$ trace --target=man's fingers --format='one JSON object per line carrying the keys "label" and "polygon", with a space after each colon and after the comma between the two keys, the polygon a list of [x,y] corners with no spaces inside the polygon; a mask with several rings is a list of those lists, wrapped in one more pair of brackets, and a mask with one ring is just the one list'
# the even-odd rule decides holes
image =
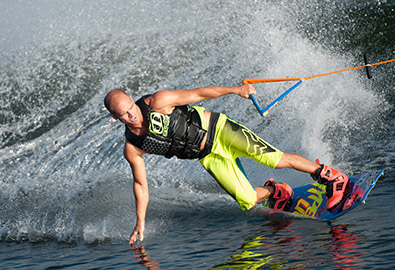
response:
{"label": "man's fingers", "polygon": [[257,92],[254,86],[253,85],[249,85],[250,87],[249,88],[249,92],[250,90],[249,94],[254,94],[255,96]]}
{"label": "man's fingers", "polygon": [[136,231],[135,231],[131,234],[129,244],[131,245],[136,241],[138,232]]}
{"label": "man's fingers", "polygon": [[144,236],[143,232],[140,232],[139,236],[139,240],[142,241],[144,240]]}
{"label": "man's fingers", "polygon": [[137,236],[139,236],[139,240],[142,241],[144,240],[144,233],[140,231],[141,232],[137,231],[134,231],[130,237],[130,239],[129,244],[132,245],[133,245],[133,243],[137,241]]}
{"label": "man's fingers", "polygon": [[241,87],[243,87],[242,93],[240,95],[245,98],[249,98],[250,94],[256,95],[254,94],[256,94],[256,90],[254,86],[250,84],[245,84]]}
{"label": "man's fingers", "polygon": [[133,245],[133,244],[135,241],[136,240],[135,237],[131,236],[130,238],[129,245]]}

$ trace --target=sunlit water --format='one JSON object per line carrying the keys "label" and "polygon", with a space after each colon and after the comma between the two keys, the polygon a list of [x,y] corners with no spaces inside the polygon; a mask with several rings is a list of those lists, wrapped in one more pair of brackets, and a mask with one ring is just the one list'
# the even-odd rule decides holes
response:
{"label": "sunlit water", "polygon": [[[261,136],[283,151],[299,153],[313,160],[317,158],[349,174],[381,169],[386,170],[365,204],[330,224],[316,220],[274,220],[256,211],[243,212],[203,169],[197,161],[183,161],[151,156],[145,158],[150,188],[150,203],[147,215],[146,240],[131,250],[126,243],[135,223],[131,170],[122,157],[123,126],[109,118],[101,101],[110,88],[122,87],[135,97],[161,89],[195,88],[200,86],[240,84],[244,78],[304,77],[362,65],[365,52],[373,63],[395,58],[395,5],[389,1],[371,1],[361,4],[357,1],[326,2],[318,1],[177,1],[170,0],[134,1],[67,1],[2,1],[0,12],[0,264],[2,269],[45,269],[49,268],[86,269],[343,269],[391,269],[395,266],[394,185],[395,145],[394,102],[395,68],[393,63],[373,67],[373,79],[368,80],[363,69],[306,81],[279,104],[263,120],[249,101],[236,96],[228,96],[200,103],[210,110],[223,112],[253,129]],[[270,176],[296,186],[310,182],[310,177],[288,170],[276,171],[242,160],[252,184],[263,184]],[[257,85],[259,102],[264,106],[290,87],[289,83]]]}

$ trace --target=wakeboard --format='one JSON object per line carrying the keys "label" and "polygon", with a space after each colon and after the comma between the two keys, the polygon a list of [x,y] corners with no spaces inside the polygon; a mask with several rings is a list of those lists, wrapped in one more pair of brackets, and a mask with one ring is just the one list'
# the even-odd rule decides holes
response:
{"label": "wakeboard", "polygon": [[294,216],[299,217],[308,217],[331,221],[349,212],[359,205],[365,202],[370,192],[376,184],[378,180],[383,174],[383,170],[379,170],[351,176],[349,176],[350,183],[350,187],[346,193],[346,194],[338,206],[330,212],[327,209],[326,186],[318,183],[313,183],[298,187],[293,188],[294,193],[292,197],[292,206],[288,212],[270,209],[268,199],[262,202],[262,205],[268,210],[270,215],[274,215],[280,217]]}

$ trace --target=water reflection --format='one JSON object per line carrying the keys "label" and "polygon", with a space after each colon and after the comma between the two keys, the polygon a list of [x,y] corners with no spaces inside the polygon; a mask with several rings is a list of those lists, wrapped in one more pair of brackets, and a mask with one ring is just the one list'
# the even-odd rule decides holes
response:
{"label": "water reflection", "polygon": [[361,256],[362,258],[363,253],[358,253],[358,242],[359,238],[356,234],[351,232],[347,232],[347,225],[339,225],[331,228],[329,233],[332,238],[332,242],[331,253],[333,256],[337,265],[343,269],[349,269],[357,267],[359,261],[362,261]]}
{"label": "water reflection", "polygon": [[[286,221],[275,221],[268,224],[264,225],[264,230],[257,236],[247,239],[245,244],[240,248],[241,252],[231,256],[231,259],[223,263],[218,264],[209,269],[211,270],[218,269],[277,269],[290,266],[289,261],[284,258],[284,256],[278,256],[280,251],[275,255],[272,254],[274,250],[278,249],[282,246],[296,246],[295,250],[299,250],[298,246],[302,244],[301,236],[297,236],[295,231],[286,229],[295,221]],[[302,264],[293,264],[292,269],[300,269],[306,266]],[[286,232],[293,234],[288,236],[279,236]]]}
{"label": "water reflection", "polygon": [[[337,269],[357,269],[361,267],[362,258],[364,254],[360,252],[359,244],[360,238],[357,233],[349,232],[345,224],[327,227],[326,223],[314,223],[314,221],[308,221],[308,223],[289,220],[274,220],[263,225],[262,230],[253,236],[245,240],[243,245],[235,251],[228,260],[217,264],[209,269],[277,269],[281,268],[292,269],[309,269],[320,268],[325,269],[332,268],[335,264]],[[142,266],[150,270],[160,269],[160,263],[149,256],[145,248],[142,244],[141,246],[131,246],[133,260]]]}
{"label": "water reflection", "polygon": [[155,270],[160,269],[159,265],[159,261],[158,263],[157,260],[150,259],[150,257],[147,253],[145,248],[144,245],[138,246],[133,246],[135,245],[131,246],[131,250],[133,250],[133,252],[132,256],[136,262],[137,261],[141,266],[146,267],[147,267],[148,270]]}
{"label": "water reflection", "polygon": [[[358,236],[354,233],[347,231],[347,225],[341,225],[330,227],[329,231],[324,233],[314,233],[314,227],[304,226],[288,220],[289,221],[273,221],[263,226],[265,228],[257,235],[248,239],[229,260],[214,266],[210,269],[273,269],[283,268],[302,269],[319,267],[320,268],[331,265],[336,264],[338,269],[342,269],[357,268],[362,259],[363,254],[358,252]],[[312,233],[306,233],[305,230],[310,230]]]}

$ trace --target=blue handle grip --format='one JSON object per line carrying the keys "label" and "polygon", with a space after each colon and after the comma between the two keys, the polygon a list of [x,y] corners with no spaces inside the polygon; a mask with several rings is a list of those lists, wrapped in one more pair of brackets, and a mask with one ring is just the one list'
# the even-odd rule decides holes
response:
{"label": "blue handle grip", "polygon": [[255,107],[258,111],[260,115],[263,115],[262,111],[263,111],[262,107],[261,107],[253,94],[250,94],[250,97],[255,106]]}
{"label": "blue handle grip", "polygon": [[250,94],[249,96],[253,102],[255,106],[261,115],[262,116],[264,117],[275,105],[292,91],[303,82],[303,79],[299,81],[294,85],[277,98],[269,105],[266,108],[262,109],[258,102],[253,94]]}
{"label": "blue handle grip", "polygon": [[249,96],[255,106],[260,114],[263,116],[263,109],[261,107],[253,94],[250,94]]}

